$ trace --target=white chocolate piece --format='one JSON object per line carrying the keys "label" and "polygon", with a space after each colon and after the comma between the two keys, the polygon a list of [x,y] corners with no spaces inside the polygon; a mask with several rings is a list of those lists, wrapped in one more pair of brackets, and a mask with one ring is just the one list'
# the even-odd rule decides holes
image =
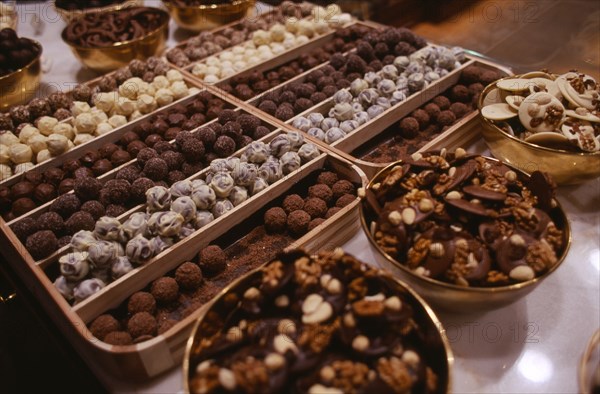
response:
{"label": "white chocolate piece", "polygon": [[82,113],[75,118],[74,124],[76,129],[78,133],[93,133],[95,129],[96,124],[91,113]]}
{"label": "white chocolate piece", "polygon": [[32,149],[28,145],[17,143],[9,146],[9,152],[11,161],[16,164],[24,163],[32,161],[33,153]]}
{"label": "white chocolate piece", "polygon": [[75,133],[73,127],[68,123],[58,123],[52,130],[52,134],[57,134],[62,135],[69,139],[69,140],[73,140],[75,136]]}
{"label": "white chocolate piece", "polygon": [[170,88],[171,91],[173,96],[176,100],[184,97],[188,95],[189,92],[186,83],[183,81],[176,81],[174,82],[173,82]]}
{"label": "white chocolate piece", "polygon": [[74,145],[77,146],[88,142],[94,139],[95,137],[91,134],[85,133],[81,133],[76,135],[73,141]]}
{"label": "white chocolate piece", "polygon": [[119,97],[116,103],[115,108],[115,113],[119,115],[121,115],[128,116],[132,114],[135,109],[136,111],[136,102],[124,97]]}
{"label": "white chocolate piece", "polygon": [[97,125],[94,134],[95,136],[99,136],[110,132],[114,129],[110,124],[106,122],[102,122]]}
{"label": "white chocolate piece", "polygon": [[493,104],[486,106],[481,109],[481,115],[488,119],[493,120],[504,120],[516,117],[519,114],[513,110],[512,107],[505,103],[500,103],[498,104]]}
{"label": "white chocolate piece", "polygon": [[65,137],[61,135],[57,134],[53,134],[48,137],[47,146],[48,150],[52,156],[57,156],[65,152],[69,149],[69,143],[68,145],[69,140]]}
{"label": "white chocolate piece", "polygon": [[586,108],[582,107],[579,107],[574,110],[568,109],[564,112],[566,116],[583,120],[596,123],[600,122],[600,117],[597,116],[593,114]]}
{"label": "white chocolate piece", "polygon": [[137,108],[140,112],[140,113],[145,114],[149,113],[155,110],[158,106],[158,105],[154,97],[147,94],[143,94],[138,97],[136,104]]}
{"label": "white chocolate piece", "polygon": [[[540,92],[528,96],[519,107],[518,116],[523,126],[527,129],[533,132],[550,132],[558,129],[564,118],[565,108],[559,100],[551,94],[544,92]],[[549,119],[548,114],[550,110],[556,111],[558,113],[557,117]]]}
{"label": "white chocolate piece", "polygon": [[[132,100],[136,100],[138,95],[142,93],[142,90],[146,90],[149,88],[144,85],[149,85],[141,79],[137,77],[133,77],[128,79],[121,84],[118,89],[119,95],[123,96]],[[113,95],[114,98],[114,92]]]}
{"label": "white chocolate piece", "polygon": [[169,89],[159,89],[154,96],[158,105],[162,107],[171,103],[174,101],[174,97],[172,91]]}
{"label": "white chocolate piece", "polygon": [[170,82],[180,81],[183,81],[183,76],[179,71],[172,69],[168,71],[167,70],[166,77]]}
{"label": "white chocolate piece", "polygon": [[[24,144],[28,144],[28,140],[35,135],[39,135],[41,134],[39,130],[31,125],[25,125],[21,130],[18,137],[18,141]],[[48,133],[47,135],[51,134],[52,133]]]}
{"label": "white chocolate piece", "polygon": [[496,85],[500,89],[512,92],[520,92],[528,90],[531,83],[530,79],[518,78],[511,78],[509,79],[504,79],[497,82]]}
{"label": "white chocolate piece", "polygon": [[75,100],[71,106],[70,111],[72,115],[76,117],[82,113],[90,112],[92,110],[87,102],[76,101]]}
{"label": "white chocolate piece", "polygon": [[24,173],[33,169],[36,166],[31,162],[25,162],[27,163],[22,163],[15,166],[14,169],[14,174],[17,174]]}
{"label": "white chocolate piece", "polygon": [[11,164],[9,147],[5,145],[0,145],[0,164],[4,164],[7,165]]}
{"label": "white chocolate piece", "polygon": [[36,163],[38,163],[38,164],[48,160],[52,158],[52,156],[49,151],[49,150],[46,149],[39,151],[36,157]]}
{"label": "white chocolate piece", "polygon": [[125,116],[121,115],[113,115],[108,119],[108,123],[116,129],[117,128],[123,126],[127,124],[127,120]]}
{"label": "white chocolate piece", "polygon": [[28,144],[32,151],[34,155],[36,155],[41,151],[47,149],[47,142],[48,138],[47,137],[40,134],[39,134],[32,137],[28,139]]}
{"label": "white chocolate piece", "polygon": [[0,164],[0,181],[10,178],[13,175],[11,167],[5,164]]}
{"label": "white chocolate piece", "polygon": [[[118,98],[118,94],[115,92],[100,92],[95,95],[93,99],[94,106],[101,111],[108,113],[112,111]],[[86,111],[81,112],[91,112],[91,108]],[[73,116],[78,116],[79,114],[75,115]]]}
{"label": "white chocolate piece", "polygon": [[170,81],[165,76],[161,75],[154,77],[152,84],[151,82],[151,85],[156,89],[154,90],[158,90],[162,88],[168,88],[170,85]]}
{"label": "white chocolate piece", "polygon": [[37,127],[40,133],[41,133],[47,136],[53,132],[53,128],[58,124],[58,120],[56,118],[47,116],[43,116],[38,119],[37,123]]}
{"label": "white chocolate piece", "polygon": [[14,135],[11,131],[0,131],[0,144],[7,146],[9,146],[20,143],[20,141],[18,137]]}

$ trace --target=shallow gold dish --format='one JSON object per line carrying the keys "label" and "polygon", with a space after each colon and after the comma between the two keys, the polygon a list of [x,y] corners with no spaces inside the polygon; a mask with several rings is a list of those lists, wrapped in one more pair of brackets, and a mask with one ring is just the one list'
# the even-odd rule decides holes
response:
{"label": "shallow gold dish", "polygon": [[[527,142],[506,132],[488,119],[484,118],[481,114],[484,99],[489,92],[495,88],[496,81],[486,87],[480,95],[478,104],[480,115],[483,136],[492,154],[497,158],[528,173],[538,170],[549,173],[557,184],[563,185],[570,184],[578,184],[596,178],[600,176],[600,152],[593,153],[577,152],[550,148]],[[513,79],[522,77],[520,75],[507,77]]]}
{"label": "shallow gold dish", "polygon": [[228,3],[181,7],[168,0],[163,0],[164,4],[177,24],[184,29],[196,32],[213,29],[235,21],[252,14],[256,0],[235,0]]}
{"label": "shallow gold dish", "polygon": [[0,111],[3,111],[12,106],[25,103],[33,98],[40,83],[41,77],[41,64],[42,46],[37,41],[29,40],[34,42],[39,49],[38,56],[26,66],[7,75],[0,77]]}
{"label": "shallow gold dish", "polygon": [[53,1],[53,5],[55,10],[61,17],[67,23],[74,19],[79,17],[84,14],[98,12],[114,12],[125,8],[143,5],[143,0],[126,0],[112,5],[104,6],[106,7],[87,8],[79,10],[68,10],[57,6],[55,1]]}
{"label": "shallow gold dish", "polygon": [[63,40],[71,49],[80,62],[86,67],[100,73],[108,72],[125,66],[131,61],[135,59],[142,60],[155,55],[163,51],[166,45],[169,33],[169,14],[165,11],[161,9],[151,8],[161,14],[162,20],[160,27],[142,37],[129,41],[117,42],[110,46],[102,47],[86,47],[73,44],[68,41],[66,37],[66,27],[62,32],[61,36]]}
{"label": "shallow gold dish", "polygon": [[580,361],[578,373],[579,392],[585,394],[594,394],[600,385],[600,330],[597,330],[590,340],[584,352]]}
{"label": "shallow gold dish", "polygon": [[[420,350],[428,355],[428,364],[436,369],[438,376],[438,385],[436,393],[450,393],[452,388],[452,369],[454,361],[454,357],[444,328],[432,309],[418,293],[405,283],[392,277],[389,273],[381,271],[381,277],[384,281],[386,286],[396,294],[401,295],[408,301],[413,310],[413,316],[419,327],[419,336],[428,348]],[[233,282],[219,293],[199,317],[193,328],[187,343],[183,364],[183,385],[185,393],[190,393],[189,380],[197,365],[201,342],[207,338],[202,331],[203,322],[215,314],[224,317],[237,305],[231,305],[231,294],[243,295],[250,287],[256,286],[261,279],[261,266]],[[276,258],[287,264],[294,264],[292,260],[288,261],[290,256],[298,255],[304,255],[301,250],[295,250]]]}
{"label": "shallow gold dish", "polygon": [[[487,311],[511,304],[528,294],[559,267],[565,259],[571,243],[571,229],[565,213],[559,203],[549,214],[557,227],[563,231],[564,249],[561,255],[557,256],[558,260],[555,265],[543,274],[530,280],[514,284],[494,287],[464,287],[434,279],[414,273],[404,264],[397,260],[381,249],[371,233],[370,224],[375,216],[367,206],[366,199],[362,199],[360,207],[361,224],[366,236],[377,251],[376,255],[379,259],[380,264],[413,287],[423,298],[434,306],[448,311],[465,312]],[[399,161],[389,165],[374,176],[367,186],[367,190],[372,188],[374,184],[381,182],[393,168],[404,162]],[[520,175],[528,176],[526,173],[512,166],[507,165]],[[499,160],[485,157],[489,160],[498,162]]]}

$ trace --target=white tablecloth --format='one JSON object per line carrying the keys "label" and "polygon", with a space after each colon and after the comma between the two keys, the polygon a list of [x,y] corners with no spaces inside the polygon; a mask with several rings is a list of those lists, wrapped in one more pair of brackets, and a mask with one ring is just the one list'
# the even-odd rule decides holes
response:
{"label": "white tablecloth", "polygon": [[[510,306],[480,314],[457,314],[439,313],[446,330],[455,356],[453,372],[453,391],[460,393],[511,393],[534,392],[577,393],[577,367],[582,353],[591,336],[600,326],[600,179],[583,185],[559,188],[558,198],[566,210],[572,226],[573,241],[568,256],[560,268],[529,295]],[[67,89],[78,83],[94,78],[95,74],[82,68],[59,36],[65,24],[54,11],[50,2],[19,5],[19,34],[40,41],[44,48],[44,73],[39,94],[46,95],[57,89]],[[167,393],[182,391],[182,373],[179,367],[159,377],[140,384],[132,385],[100,377],[112,391],[127,392]],[[376,253],[361,231],[343,246],[349,252],[366,262],[377,262]],[[169,47],[188,37],[188,33],[180,29],[171,21]],[[35,35],[31,22],[37,14],[44,23],[43,35]],[[484,143],[479,143],[468,150],[487,153]],[[158,5],[159,1],[146,1],[146,5]]]}

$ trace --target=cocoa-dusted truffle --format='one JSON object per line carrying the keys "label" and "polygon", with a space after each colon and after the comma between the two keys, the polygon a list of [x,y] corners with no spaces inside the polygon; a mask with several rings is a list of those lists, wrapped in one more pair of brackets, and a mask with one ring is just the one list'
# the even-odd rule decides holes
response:
{"label": "cocoa-dusted truffle", "polygon": [[456,102],[451,105],[449,110],[455,115],[456,119],[462,118],[465,115],[470,111],[469,107],[465,104],[460,102]]}
{"label": "cocoa-dusted truffle", "polygon": [[305,212],[309,214],[312,219],[324,216],[328,208],[327,203],[323,200],[319,198],[314,197],[310,197],[305,201],[303,209]]}
{"label": "cocoa-dusted truffle", "polygon": [[227,258],[223,250],[219,246],[215,245],[211,245],[206,247],[200,252],[199,257],[199,265],[201,269],[203,274],[209,276],[214,275],[222,271],[226,268],[226,262]]}
{"label": "cocoa-dusted truffle", "polygon": [[448,110],[451,104],[450,100],[446,97],[444,96],[437,96],[431,101],[438,106],[440,110]]}
{"label": "cocoa-dusted truffle", "polygon": [[309,187],[309,197],[313,197],[318,198],[323,200],[327,203],[329,204],[333,197],[333,193],[330,187],[325,184],[318,184]]}
{"label": "cocoa-dusted truffle", "polygon": [[136,158],[138,162],[141,166],[143,166],[151,159],[159,157],[158,153],[153,149],[151,148],[144,148],[137,154]]}
{"label": "cocoa-dusted truffle", "polygon": [[202,142],[195,138],[190,138],[185,140],[181,146],[181,152],[186,161],[191,162],[191,163],[201,161],[204,157],[205,152],[205,148]]}
{"label": "cocoa-dusted truffle", "polygon": [[43,230],[35,233],[29,236],[26,241],[26,247],[34,259],[38,260],[46,257],[53,253],[57,249],[57,245],[58,241],[55,235],[52,231],[47,230]]}
{"label": "cocoa-dusted truffle", "polygon": [[79,211],[70,216],[68,220],[66,220],[65,225],[66,230],[71,234],[75,234],[77,232],[82,230],[93,231],[95,225],[95,221],[93,217],[90,213],[83,211]]}
{"label": "cocoa-dusted truffle", "polygon": [[267,135],[272,131],[265,126],[261,126],[258,126],[252,136],[254,140],[257,140],[262,138]]}
{"label": "cocoa-dusted truffle", "polygon": [[145,200],[145,194],[148,189],[154,186],[154,182],[148,178],[142,177],[134,181],[131,186],[131,196],[137,201],[141,201]]}
{"label": "cocoa-dusted truffle", "polygon": [[459,84],[452,87],[450,93],[451,98],[455,101],[463,102],[467,102],[470,100],[470,96],[469,91],[467,87]]}
{"label": "cocoa-dusted truffle", "polygon": [[176,320],[170,319],[166,319],[168,320],[162,321],[159,324],[158,330],[158,334],[161,335],[177,324],[179,322]]}
{"label": "cocoa-dusted truffle", "polygon": [[20,198],[13,202],[12,207],[12,212],[14,216],[20,216],[36,208],[37,206],[31,198],[24,197]]}
{"label": "cocoa-dusted truffle", "polygon": [[268,100],[263,100],[258,106],[259,109],[265,112],[270,115],[274,116],[278,108],[274,101]]}
{"label": "cocoa-dusted truffle", "polygon": [[117,179],[122,179],[128,181],[129,183],[133,183],[136,179],[138,179],[140,174],[140,170],[138,166],[136,165],[131,165],[124,168],[120,169],[117,173],[115,177]]}
{"label": "cocoa-dusted truffle", "polygon": [[481,68],[477,66],[472,65],[463,69],[463,70],[461,74],[461,79],[467,84],[478,82],[481,80],[482,69]]}
{"label": "cocoa-dusted truffle", "polygon": [[355,72],[359,73],[364,74],[367,66],[367,64],[361,57],[357,55],[351,54],[348,58],[348,60],[346,64],[348,74],[349,73]]}
{"label": "cocoa-dusted truffle", "polygon": [[38,231],[38,221],[30,217],[25,218],[21,219],[12,225],[11,229],[19,239],[21,242],[25,242],[28,236]]}
{"label": "cocoa-dusted truffle", "polygon": [[240,125],[242,132],[247,135],[252,135],[260,125],[261,123],[260,119],[252,115],[248,114],[242,114],[238,116],[237,121]]}
{"label": "cocoa-dusted truffle", "polygon": [[293,233],[298,236],[302,235],[307,232],[308,227],[311,217],[308,213],[303,210],[295,210],[288,215],[287,224],[289,230]]}
{"label": "cocoa-dusted truffle", "polygon": [[423,109],[430,117],[430,119],[437,119],[437,117],[441,111],[438,105],[432,102],[426,104]]}
{"label": "cocoa-dusted truffle", "polygon": [[286,226],[287,218],[286,212],[280,207],[273,207],[266,211],[264,215],[264,220],[265,226],[268,232],[273,233],[281,233],[285,230]]}
{"label": "cocoa-dusted truffle", "polygon": [[335,206],[341,208],[342,208],[348,205],[353,202],[356,198],[357,197],[351,194],[344,194],[337,199],[336,202]]}
{"label": "cocoa-dusted truffle", "polygon": [[93,335],[100,340],[104,340],[107,334],[119,330],[120,328],[119,322],[112,316],[108,314],[103,314],[98,317],[94,320],[90,326],[90,330]]}
{"label": "cocoa-dusted truffle", "polygon": [[195,135],[196,138],[203,142],[203,143],[207,148],[211,148],[215,142],[217,138],[217,136],[214,130],[210,127],[203,127],[196,132]]}
{"label": "cocoa-dusted truffle", "polygon": [[304,201],[302,197],[300,195],[296,194],[292,194],[285,197],[282,206],[285,212],[288,214],[296,210],[301,210],[304,206]]}
{"label": "cocoa-dusted truffle", "polygon": [[[125,205],[130,196],[130,192],[131,184],[127,181],[123,179],[113,179],[106,182],[102,194],[104,198],[108,203]],[[102,198],[100,201],[105,202]]]}
{"label": "cocoa-dusted truffle", "polygon": [[495,81],[499,78],[498,73],[492,70],[484,70],[481,74],[480,81],[482,84],[487,85]]}
{"label": "cocoa-dusted truffle", "polygon": [[130,153],[126,151],[121,149],[116,149],[110,156],[110,160],[114,167],[119,166],[128,162],[132,159],[132,157]]}
{"label": "cocoa-dusted truffle", "polygon": [[323,184],[328,186],[331,188],[339,179],[338,175],[336,173],[329,171],[325,171],[321,173],[320,173],[317,179],[318,184]]}
{"label": "cocoa-dusted truffle", "polygon": [[85,177],[76,179],[74,185],[74,192],[81,200],[85,201],[89,200],[93,200],[97,198],[102,187],[102,183],[98,179],[91,177]]}
{"label": "cocoa-dusted truffle", "polygon": [[52,200],[57,197],[57,192],[55,186],[47,183],[41,183],[35,187],[34,194],[33,194],[36,201],[40,203],[45,203]]}
{"label": "cocoa-dusted truffle", "polygon": [[179,290],[179,286],[177,282],[174,278],[168,277],[161,277],[153,282],[150,291],[158,303],[167,304],[176,300],[178,296]]}
{"label": "cocoa-dusted truffle", "polygon": [[325,216],[325,219],[328,219],[334,215],[342,209],[339,207],[331,207],[327,212]]}
{"label": "cocoa-dusted truffle", "polygon": [[48,230],[52,231],[55,235],[59,235],[64,231],[65,227],[65,223],[63,219],[59,214],[55,212],[50,211],[42,214],[37,218],[37,226],[38,230]]}
{"label": "cocoa-dusted truffle", "polygon": [[124,346],[133,344],[133,340],[131,336],[128,332],[124,331],[114,331],[109,333],[105,336],[103,341],[108,344],[116,346]]}
{"label": "cocoa-dusted truffle", "polygon": [[220,157],[226,157],[232,155],[235,151],[236,147],[235,142],[232,138],[228,136],[223,135],[218,137],[214,144],[213,149],[216,154]]}
{"label": "cocoa-dusted truffle", "polygon": [[402,119],[399,124],[399,130],[402,137],[409,139],[413,138],[418,134],[419,130],[419,122],[414,118],[409,116]]}
{"label": "cocoa-dusted truffle", "polygon": [[429,125],[430,121],[430,117],[428,113],[425,110],[421,109],[416,109],[411,115],[412,117],[416,119],[419,125],[419,129],[421,129],[421,130],[425,128]]}
{"label": "cocoa-dusted truffle", "polygon": [[346,194],[353,194],[355,193],[355,189],[353,184],[347,180],[338,180],[332,187],[333,196],[336,200],[337,199],[343,195]]}
{"label": "cocoa-dusted truffle", "polygon": [[140,291],[135,293],[130,297],[128,302],[127,307],[129,314],[133,315],[140,312],[146,312],[152,314],[156,311],[156,301],[153,295],[147,292]]}
{"label": "cocoa-dusted truffle", "polygon": [[105,215],[105,209],[104,207],[99,201],[95,200],[91,200],[84,203],[83,203],[81,207],[81,211],[87,212],[91,214],[94,219],[96,221],[101,217]]}
{"label": "cocoa-dusted truffle", "polygon": [[153,158],[148,160],[144,166],[143,173],[149,178],[155,181],[159,181],[165,179],[168,173],[168,166],[164,159],[158,158]]}
{"label": "cocoa-dusted truffle", "polygon": [[106,208],[105,212],[106,216],[113,217],[117,217],[121,215],[126,212],[126,207],[122,205],[116,204],[109,204]]}
{"label": "cocoa-dusted truffle", "polygon": [[157,321],[152,315],[147,312],[140,312],[133,315],[129,320],[127,324],[127,328],[132,337],[135,339],[142,336],[152,336],[156,335],[157,329]]}
{"label": "cocoa-dusted truffle", "polygon": [[445,111],[441,111],[437,118],[437,122],[442,126],[448,126],[455,122],[456,121],[456,117],[452,111],[448,110],[443,110]]}
{"label": "cocoa-dusted truffle", "polygon": [[81,202],[79,198],[74,194],[63,194],[56,199],[50,206],[49,210],[55,212],[56,212],[64,218],[70,217],[71,215],[79,210],[81,206]]}
{"label": "cocoa-dusted truffle", "polygon": [[176,269],[175,274],[175,279],[181,288],[188,290],[194,290],[198,288],[202,283],[203,278],[201,269],[197,264],[190,262],[185,262]]}
{"label": "cocoa-dusted truffle", "polygon": [[160,154],[160,158],[164,160],[167,165],[169,171],[179,170],[182,166],[185,160],[183,155],[179,152],[173,151],[167,151]]}
{"label": "cocoa-dusted truffle", "polygon": [[318,226],[323,223],[326,219],[322,218],[316,218],[312,220],[311,220],[308,226],[308,231],[311,231]]}

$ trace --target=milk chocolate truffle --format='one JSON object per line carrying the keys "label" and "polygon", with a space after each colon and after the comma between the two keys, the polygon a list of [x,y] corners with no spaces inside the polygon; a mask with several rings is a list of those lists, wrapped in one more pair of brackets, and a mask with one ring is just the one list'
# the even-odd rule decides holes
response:
{"label": "milk chocolate truffle", "polygon": [[298,236],[302,235],[307,232],[308,227],[311,217],[308,213],[303,210],[295,210],[288,215],[287,224],[289,230],[293,233]]}
{"label": "milk chocolate truffle", "polygon": [[91,168],[92,171],[95,176],[100,176],[113,169],[113,165],[112,164],[109,160],[105,159],[101,159],[97,161],[96,161]]}
{"label": "milk chocolate truffle", "polygon": [[451,104],[450,100],[446,97],[444,96],[437,96],[431,101],[438,106],[440,110],[448,110]]}
{"label": "milk chocolate truffle", "polygon": [[65,223],[63,219],[59,214],[55,212],[50,211],[42,214],[37,218],[37,226],[38,230],[48,230],[52,231],[56,235],[60,234],[64,231],[65,227]]}
{"label": "milk chocolate truffle", "polygon": [[437,118],[437,122],[442,126],[448,126],[455,122],[456,121],[456,117],[452,111],[448,110],[444,110],[442,111],[441,111]]}
{"label": "milk chocolate truffle", "polygon": [[325,216],[325,219],[328,219],[334,215],[342,209],[339,207],[331,207],[327,212]]}
{"label": "milk chocolate truffle", "polygon": [[22,215],[36,208],[37,206],[33,200],[25,197],[23,198],[18,199],[12,203],[12,214],[17,217]]}
{"label": "milk chocolate truffle", "polygon": [[211,245],[206,247],[200,252],[199,257],[199,265],[201,269],[203,274],[209,276],[214,275],[222,271],[226,268],[226,262],[227,258],[223,250],[219,246],[215,245]]}
{"label": "milk chocolate truffle", "polygon": [[103,189],[102,195],[108,204],[116,204],[125,205],[130,197],[130,192],[131,184],[123,179],[113,179],[108,181],[107,181]]}
{"label": "milk chocolate truffle", "polygon": [[154,182],[146,177],[140,177],[132,183],[131,188],[131,195],[135,200],[139,202],[141,201],[145,201],[146,197],[146,191],[154,186]]}
{"label": "milk chocolate truffle", "polygon": [[[94,175],[91,169],[87,167],[80,167],[73,172],[73,176],[76,180],[78,178],[93,177]],[[75,181],[71,178],[65,178],[61,182],[61,184],[64,180],[69,179],[73,180],[73,186]]]}
{"label": "milk chocolate truffle", "polygon": [[98,179],[91,177],[85,177],[76,179],[74,185],[74,192],[81,200],[85,201],[89,200],[93,200],[97,198],[102,187],[102,183]]}
{"label": "milk chocolate truffle", "polygon": [[336,173],[329,171],[325,171],[321,173],[320,173],[317,179],[318,184],[323,184],[328,186],[331,188],[339,179],[338,175]]}
{"label": "milk chocolate truffle", "polygon": [[176,269],[175,274],[175,279],[181,288],[188,290],[194,290],[198,288],[202,283],[203,278],[201,269],[197,264],[190,262],[185,262]]}
{"label": "milk chocolate truffle", "polygon": [[399,128],[401,136],[407,139],[411,139],[417,136],[419,129],[419,124],[417,120],[413,117],[408,116],[404,118],[400,121]]}
{"label": "milk chocolate truffle", "polygon": [[419,127],[419,129],[423,129],[428,126],[430,121],[430,117],[428,113],[423,109],[418,109],[414,111],[413,111],[411,115],[413,118],[417,120]]}
{"label": "milk chocolate truffle", "polygon": [[470,98],[469,90],[466,86],[458,84],[452,87],[450,93],[451,98],[455,101],[462,102],[469,102]]}
{"label": "milk chocolate truffle", "polygon": [[104,207],[99,201],[95,200],[91,200],[84,203],[83,203],[81,207],[81,211],[87,212],[91,214],[94,219],[96,221],[101,217],[105,215],[105,209]]}
{"label": "milk chocolate truffle", "polygon": [[350,194],[344,194],[336,200],[336,202],[335,206],[341,208],[342,208],[348,205],[353,202],[356,198],[354,195]]}
{"label": "milk chocolate truffle", "polygon": [[126,151],[121,149],[117,149],[108,157],[110,157],[110,161],[113,165],[113,166],[117,167],[128,162],[132,159],[132,157],[129,152]]}
{"label": "milk chocolate truffle", "polygon": [[140,312],[146,312],[150,314],[154,314],[156,310],[156,301],[152,294],[142,291],[140,291],[135,293],[130,297],[127,305],[127,309],[129,314],[133,315]]}
{"label": "milk chocolate truffle", "polygon": [[170,277],[161,277],[153,282],[150,291],[158,303],[167,304],[176,300],[178,296],[179,291],[179,287],[177,281]]}
{"label": "milk chocolate truffle", "polygon": [[330,203],[333,198],[333,193],[330,187],[325,184],[318,184],[309,187],[309,197],[313,197],[318,198],[323,200],[328,204]]}
{"label": "milk chocolate truffle", "polygon": [[58,186],[65,176],[64,171],[59,168],[50,168],[44,172],[44,178],[46,182],[56,186]]}
{"label": "milk chocolate truffle", "polygon": [[[65,194],[72,190],[74,186],[75,180],[71,178],[67,178],[67,179],[62,180],[58,186],[58,194],[61,195]],[[84,169],[88,170],[87,168]]]}
{"label": "milk chocolate truffle", "polygon": [[145,143],[139,140],[134,140],[136,141],[133,141],[127,145],[127,151],[132,157],[138,155],[139,151],[147,147]]}
{"label": "milk chocolate truffle", "polygon": [[285,212],[288,214],[296,210],[301,210],[304,206],[304,201],[300,195],[296,194],[291,194],[293,195],[286,196],[283,202],[282,206]]}
{"label": "milk chocolate truffle", "polygon": [[156,158],[159,156],[157,152],[154,149],[150,148],[144,148],[138,153],[136,158],[138,162],[141,166],[143,166],[151,159]]}
{"label": "milk chocolate truffle", "polygon": [[38,260],[47,257],[57,249],[57,245],[58,241],[55,235],[52,231],[46,230],[42,230],[44,231],[39,231],[29,236],[26,241],[26,247],[34,259]]}
{"label": "milk chocolate truffle", "polygon": [[152,336],[156,335],[157,329],[157,324],[156,320],[152,315],[147,312],[140,312],[133,315],[129,320],[127,324],[127,328],[132,337],[135,339],[142,336]]}
{"label": "milk chocolate truffle", "polygon": [[318,226],[324,222],[325,222],[326,219],[322,218],[316,218],[312,220],[311,220],[308,226],[308,231],[311,231]]}
{"label": "milk chocolate truffle", "polygon": [[98,317],[94,320],[90,326],[90,330],[95,337],[103,341],[107,334],[119,330],[120,328],[119,322],[112,316],[107,314],[103,314]]}
{"label": "milk chocolate truffle", "polygon": [[128,332],[124,331],[114,331],[109,333],[104,337],[103,341],[108,344],[116,346],[124,346],[133,344],[133,340],[131,336]]}
{"label": "milk chocolate truffle", "polygon": [[79,211],[70,216],[68,220],[65,223],[65,228],[71,235],[81,230],[85,230],[92,231],[95,225],[95,221],[93,217],[90,213],[83,211]]}
{"label": "milk chocolate truffle", "polygon": [[236,146],[235,141],[229,136],[222,135],[217,138],[213,146],[214,152],[220,157],[227,157],[231,155],[235,152]]}
{"label": "milk chocolate truffle", "polygon": [[50,206],[49,210],[55,212],[56,212],[64,218],[68,218],[69,217],[80,209],[81,203],[78,197],[74,194],[63,194],[56,199]]}
{"label": "milk chocolate truffle", "polygon": [[437,117],[441,111],[438,105],[432,102],[426,104],[424,108],[423,108],[427,113],[430,117],[430,119],[437,119]]}
{"label": "milk chocolate truffle", "polygon": [[42,204],[52,200],[57,197],[57,192],[55,186],[47,183],[41,183],[35,187],[34,196],[35,200]]}
{"label": "milk chocolate truffle", "polygon": [[39,230],[38,229],[38,221],[30,217],[28,217],[20,220],[15,223],[11,226],[11,229],[23,244],[26,241],[27,237]]}
{"label": "milk chocolate truffle", "polygon": [[280,207],[273,207],[266,211],[264,215],[264,220],[265,226],[268,232],[273,233],[281,233],[285,231],[287,220],[287,216],[285,211]]}
{"label": "milk chocolate truffle", "polygon": [[462,118],[465,115],[470,111],[469,107],[465,104],[460,102],[452,103],[449,109],[455,115],[456,119]]}
{"label": "milk chocolate truffle", "polygon": [[164,159],[158,158],[153,158],[148,160],[144,166],[144,170],[143,171],[146,176],[151,179],[155,181],[159,181],[165,179],[168,174],[168,168],[167,164]]}
{"label": "milk chocolate truffle", "polygon": [[354,194],[355,190],[354,185],[350,182],[346,180],[339,180],[339,181],[335,183],[332,187],[333,197],[336,199],[340,197],[345,194]]}
{"label": "milk chocolate truffle", "polygon": [[22,181],[17,183],[11,187],[11,194],[13,199],[17,199],[25,197],[31,198],[33,194],[35,187],[31,182],[26,181]]}

